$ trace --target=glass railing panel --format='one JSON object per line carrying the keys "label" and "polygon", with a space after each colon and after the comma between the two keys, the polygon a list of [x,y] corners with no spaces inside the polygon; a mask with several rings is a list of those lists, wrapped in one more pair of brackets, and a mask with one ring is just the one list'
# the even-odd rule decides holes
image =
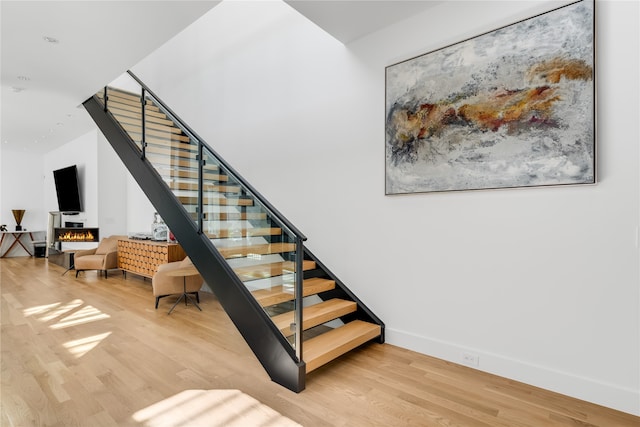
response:
{"label": "glass railing panel", "polygon": [[196,208],[198,204],[198,175],[199,171],[198,150],[198,141],[191,137],[185,129],[156,101],[149,94],[145,92],[145,156],[154,167],[188,212],[192,213],[192,219],[197,220]]}
{"label": "glass railing panel", "polygon": [[107,89],[107,108],[133,140],[156,170],[195,222],[202,221],[202,230],[214,245],[294,349],[300,359],[301,338],[295,325],[301,317],[302,297],[296,293],[296,289],[302,289],[302,259],[302,244],[293,231],[284,226],[251,192],[205,145],[202,150],[202,219],[199,214],[199,186],[200,160],[198,155],[200,142],[171,112],[140,87],[136,81],[126,74]]}
{"label": "glass railing panel", "polygon": [[205,147],[203,151],[203,158],[206,165],[214,166],[219,171],[215,179],[203,179],[203,209],[206,219],[203,224],[204,231],[235,272],[295,349],[297,340],[295,322],[297,306],[296,295],[296,277],[303,272],[296,271],[296,239],[291,231],[282,226],[233,174]]}
{"label": "glass railing panel", "polygon": [[[109,84],[107,88],[107,108],[140,149],[142,149],[142,139],[143,117],[141,98],[142,89],[138,83],[128,74],[124,74]],[[104,92],[100,91],[97,96],[104,102]]]}

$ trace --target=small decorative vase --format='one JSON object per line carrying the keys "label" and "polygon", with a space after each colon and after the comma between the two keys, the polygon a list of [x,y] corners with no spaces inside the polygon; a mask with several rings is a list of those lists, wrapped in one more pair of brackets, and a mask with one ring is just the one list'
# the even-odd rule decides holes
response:
{"label": "small decorative vase", "polygon": [[12,211],[14,218],[16,221],[15,231],[22,231],[22,229],[21,222],[23,218],[25,213],[25,209],[14,209]]}
{"label": "small decorative vase", "polygon": [[168,228],[167,226],[157,212],[154,215],[154,220],[152,224],[152,240],[157,241],[167,241],[167,234]]}

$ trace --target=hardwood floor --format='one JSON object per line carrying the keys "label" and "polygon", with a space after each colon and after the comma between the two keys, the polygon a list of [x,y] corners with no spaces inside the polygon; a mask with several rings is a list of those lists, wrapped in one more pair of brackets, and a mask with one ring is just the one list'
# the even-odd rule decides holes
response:
{"label": "hardwood floor", "polygon": [[1,316],[1,426],[114,426],[118,425],[271,426],[445,426],[640,426],[639,418],[388,345],[369,344],[309,374],[306,390],[298,394],[272,383],[212,294],[201,295],[202,313],[192,306],[178,305],[171,315],[166,315],[174,300],[170,297],[162,299],[156,311],[149,281],[130,274],[125,280],[115,271],[106,279],[89,270],[77,278],[42,258],[0,258]]}

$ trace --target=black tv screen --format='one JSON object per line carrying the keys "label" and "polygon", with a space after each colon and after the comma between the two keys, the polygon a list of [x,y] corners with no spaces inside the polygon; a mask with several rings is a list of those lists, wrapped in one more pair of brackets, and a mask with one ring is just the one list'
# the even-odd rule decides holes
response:
{"label": "black tv screen", "polygon": [[65,168],[53,171],[59,210],[61,213],[77,213],[82,211],[78,180],[77,165],[73,165]]}

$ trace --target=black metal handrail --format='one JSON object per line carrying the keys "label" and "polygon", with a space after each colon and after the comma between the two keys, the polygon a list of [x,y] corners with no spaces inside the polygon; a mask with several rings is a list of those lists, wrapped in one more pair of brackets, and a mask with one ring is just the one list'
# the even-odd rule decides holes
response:
{"label": "black metal handrail", "polygon": [[217,161],[241,183],[279,222],[292,232],[295,236],[303,241],[307,241],[307,237],[296,227],[279,211],[241,175],[233,168],[194,131],[176,114],[151,90],[132,72],[129,69],[127,72],[143,89],[147,94],[153,97],[156,102],[168,113],[172,116],[172,119],[197,139],[199,143],[206,147],[209,152],[215,157]]}

